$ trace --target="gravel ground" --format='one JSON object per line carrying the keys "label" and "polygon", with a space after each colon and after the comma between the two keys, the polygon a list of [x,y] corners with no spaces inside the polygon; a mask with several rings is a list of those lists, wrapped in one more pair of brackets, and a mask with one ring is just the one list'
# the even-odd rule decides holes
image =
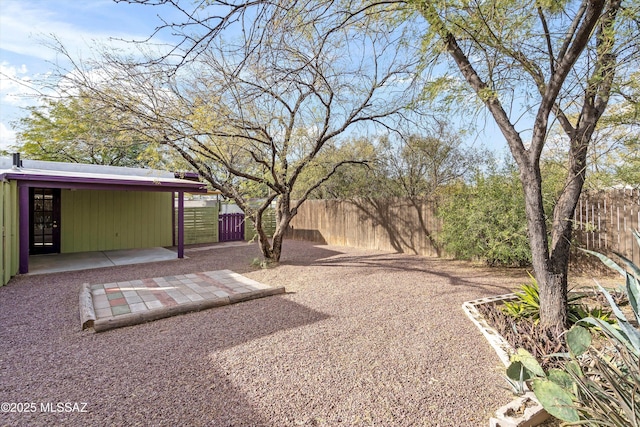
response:
{"label": "gravel ground", "polygon": [[[511,394],[503,388],[499,358],[459,307],[464,301],[502,293],[527,280],[524,271],[472,268],[469,264],[413,256],[287,241],[280,266],[260,271],[249,264],[259,253],[256,245],[190,252],[186,260],[35,276],[19,276],[0,289],[0,401],[33,404],[34,413],[0,413],[0,425],[118,425],[297,426],[486,426],[494,410],[511,400]],[[267,284],[286,286],[287,294],[179,316],[98,334],[79,331],[78,294],[82,283],[99,283],[227,268]],[[84,404],[68,409],[83,409],[87,412],[41,412],[46,406],[64,402]]]}

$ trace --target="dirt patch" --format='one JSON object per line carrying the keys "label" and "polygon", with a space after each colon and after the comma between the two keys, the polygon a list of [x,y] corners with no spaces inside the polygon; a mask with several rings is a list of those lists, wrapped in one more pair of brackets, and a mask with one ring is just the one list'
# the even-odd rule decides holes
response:
{"label": "dirt patch", "polygon": [[[473,426],[486,425],[494,410],[512,399],[502,385],[500,361],[477,328],[466,317],[460,306],[465,301],[508,292],[527,279],[525,271],[476,268],[469,264],[414,256],[286,241],[281,264],[265,271],[251,266],[251,260],[260,255],[256,245],[190,252],[185,260],[46,275],[17,277],[0,290],[0,391],[5,402],[34,402],[38,410],[31,413],[5,413],[0,417],[2,425],[163,425],[278,426],[313,425]],[[84,282],[92,284],[213,270],[230,269],[272,286],[286,286],[288,294],[184,315],[98,334],[79,331],[78,292]],[[42,403],[86,402],[86,412],[42,412]]]}

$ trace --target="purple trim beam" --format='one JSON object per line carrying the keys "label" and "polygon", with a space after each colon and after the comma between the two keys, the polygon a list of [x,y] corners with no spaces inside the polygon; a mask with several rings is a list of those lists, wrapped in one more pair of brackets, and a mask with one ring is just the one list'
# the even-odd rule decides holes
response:
{"label": "purple trim beam", "polygon": [[172,195],[171,199],[172,199],[171,207],[172,229],[172,246],[176,246],[176,208],[175,203],[176,193],[172,191]]}
{"label": "purple trim beam", "polygon": [[199,181],[199,174],[196,172],[185,171],[187,172],[175,172],[174,175],[175,178],[191,180],[192,181]]}
{"label": "purple trim beam", "polygon": [[198,182],[173,182],[151,181],[124,179],[111,179],[79,177],[66,177],[42,175],[29,175],[17,173],[6,173],[5,178],[18,181],[20,185],[29,187],[48,188],[75,189],[114,190],[145,191],[157,191],[164,192],[181,191],[193,193],[206,193],[207,189],[205,184]]}
{"label": "purple trim beam", "polygon": [[24,274],[28,273],[29,253],[29,238],[30,240],[29,227],[30,208],[29,203],[29,188],[25,186],[21,186],[18,190],[19,216],[19,273]]}

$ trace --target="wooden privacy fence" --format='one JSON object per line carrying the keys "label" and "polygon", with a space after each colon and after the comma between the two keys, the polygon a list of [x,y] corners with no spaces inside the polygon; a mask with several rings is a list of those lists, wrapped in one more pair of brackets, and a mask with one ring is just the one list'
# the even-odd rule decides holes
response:
{"label": "wooden privacy fence", "polygon": [[[434,241],[441,227],[441,220],[435,216],[435,204],[426,202],[414,203],[407,199],[390,198],[385,199],[327,200],[308,200],[298,209],[298,213],[293,219],[287,234],[289,238],[314,241],[321,243],[411,253],[427,256],[437,256],[441,255]],[[575,211],[574,246],[606,253],[619,252],[640,266],[640,250],[632,235],[632,230],[640,230],[640,190],[626,190],[587,192],[582,196]],[[185,244],[206,243],[227,240],[229,236],[219,236],[218,209],[211,207],[185,208]],[[242,231],[237,221],[223,229],[235,233],[231,238],[251,240],[255,233],[251,226]],[[270,233],[275,226],[275,216],[272,208],[265,213],[264,226]],[[577,249],[574,253],[575,258],[581,259],[581,254]]]}
{"label": "wooden privacy fence", "polygon": [[[302,205],[291,222],[287,237],[295,239],[315,241],[321,243],[411,253],[428,256],[441,256],[440,252],[434,243],[442,222],[435,216],[435,204],[425,202],[414,204],[409,199],[393,198],[389,199],[326,200],[309,200]],[[575,213],[574,247],[581,247],[609,254],[613,251],[619,252],[640,265],[640,251],[632,235],[632,230],[639,229],[640,205],[640,192],[636,190],[609,190],[605,192],[585,193],[581,198]],[[575,250],[576,259],[581,259],[579,251]]]}
{"label": "wooden privacy fence", "polygon": [[[184,207],[184,234],[185,244],[194,244],[218,242],[218,207]],[[177,218],[175,223],[177,228]]]}
{"label": "wooden privacy fence", "polygon": [[425,203],[412,204],[408,199],[393,198],[389,199],[325,200],[308,200],[298,209],[298,213],[291,221],[287,236],[294,239],[309,240],[329,244],[411,253],[428,256],[440,255],[432,240],[434,234],[441,226],[435,215],[434,205]]}
{"label": "wooden privacy fence", "polygon": [[575,212],[574,238],[577,246],[588,249],[608,254],[615,252],[622,254],[636,263],[636,265],[640,265],[640,250],[632,234],[632,230],[640,230],[640,190],[634,189],[620,189],[594,192],[585,192],[579,202]]}

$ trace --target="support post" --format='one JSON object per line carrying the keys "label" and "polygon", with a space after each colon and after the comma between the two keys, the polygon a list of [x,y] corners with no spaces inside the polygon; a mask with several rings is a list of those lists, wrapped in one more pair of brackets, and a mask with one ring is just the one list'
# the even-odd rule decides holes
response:
{"label": "support post", "polygon": [[29,195],[29,187],[23,184],[19,183],[18,186],[19,210],[19,274],[27,274],[29,270],[28,263],[29,265],[29,220],[30,216]]}
{"label": "support post", "polygon": [[175,203],[176,193],[172,191],[171,196],[171,209],[172,231],[172,246],[176,246],[176,208]]}
{"label": "support post", "polygon": [[178,258],[184,258],[184,192],[179,190],[178,195]]}

